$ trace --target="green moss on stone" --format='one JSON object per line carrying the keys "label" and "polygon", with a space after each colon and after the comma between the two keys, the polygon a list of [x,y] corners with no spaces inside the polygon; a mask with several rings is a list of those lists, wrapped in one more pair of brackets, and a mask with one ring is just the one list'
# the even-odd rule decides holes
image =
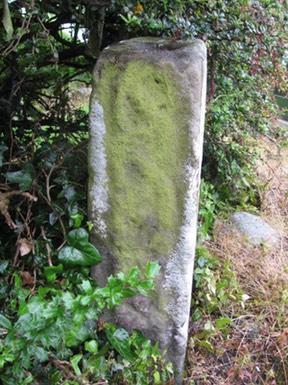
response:
{"label": "green moss on stone", "polygon": [[168,65],[160,69],[156,65],[136,60],[124,65],[106,64],[102,71],[100,80],[95,91],[104,110],[104,117],[106,128],[104,143],[107,156],[107,171],[109,179],[109,203],[111,210],[107,215],[106,221],[109,232],[109,245],[113,245],[112,253],[117,257],[121,254],[120,269],[126,271],[132,266],[144,266],[148,260],[166,256],[175,248],[179,234],[179,229],[184,219],[184,202],[187,189],[183,175],[189,154],[189,135],[187,126],[191,113],[188,99],[181,94],[172,70]]}

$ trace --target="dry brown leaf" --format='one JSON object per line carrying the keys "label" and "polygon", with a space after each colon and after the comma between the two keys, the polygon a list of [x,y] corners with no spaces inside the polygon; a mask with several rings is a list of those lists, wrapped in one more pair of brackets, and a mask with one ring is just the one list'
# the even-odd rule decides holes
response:
{"label": "dry brown leaf", "polygon": [[23,256],[28,254],[33,250],[34,244],[33,246],[33,241],[30,241],[25,238],[20,238],[18,241],[19,251],[20,249],[20,255]]}
{"label": "dry brown leaf", "polygon": [[283,348],[288,345],[288,328],[285,328],[281,334],[278,340],[280,347]]}
{"label": "dry brown leaf", "polygon": [[251,380],[252,376],[251,373],[246,370],[240,369],[239,373],[239,377],[243,382],[246,378],[247,379]]}
{"label": "dry brown leaf", "polygon": [[237,375],[238,375],[239,371],[240,370],[232,368],[228,370],[227,373],[228,378],[232,377],[233,375],[233,377]]}
{"label": "dry brown leaf", "polygon": [[28,271],[22,271],[21,270],[20,275],[22,281],[22,285],[25,286],[29,286],[34,284],[35,282],[34,278],[31,275]]}

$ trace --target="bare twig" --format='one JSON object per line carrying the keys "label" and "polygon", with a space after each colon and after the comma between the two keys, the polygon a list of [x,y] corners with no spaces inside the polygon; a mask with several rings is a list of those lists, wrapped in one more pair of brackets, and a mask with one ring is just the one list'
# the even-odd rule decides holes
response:
{"label": "bare twig", "polygon": [[285,356],[284,358],[281,352],[281,351],[278,346],[273,339],[272,340],[271,338],[272,342],[276,348],[277,351],[279,355],[280,358],[281,356],[281,362],[283,369],[283,371],[285,379],[285,384],[288,384],[288,378],[286,368],[286,361]]}
{"label": "bare twig", "polygon": [[41,226],[41,232],[43,239],[47,241],[46,244],[47,255],[48,263],[49,266],[53,266],[51,256],[51,251],[50,246],[48,242],[48,240],[46,236],[45,231],[43,226]]}
{"label": "bare twig", "polygon": [[63,372],[68,380],[72,380],[76,381],[81,385],[86,385],[88,384],[87,381],[83,381],[79,376],[76,376],[72,373],[73,369],[71,364],[67,361],[62,361],[54,359],[54,360],[51,361],[51,364],[55,366],[55,367]]}
{"label": "bare twig", "polygon": [[2,214],[3,215],[8,226],[13,229],[17,229],[18,227],[14,222],[11,217],[8,210],[9,210],[10,199],[14,196],[22,196],[34,202],[37,201],[37,197],[34,196],[27,192],[23,192],[14,190],[16,191],[0,192],[0,214]]}
{"label": "bare twig", "polygon": [[2,55],[4,56],[8,56],[11,52],[15,51],[15,50],[20,43],[22,38],[24,34],[29,32],[29,28],[32,18],[32,14],[28,16],[30,17],[24,19],[21,26],[20,30],[24,31],[23,34],[19,34],[18,38],[13,40],[11,44],[3,51]]}

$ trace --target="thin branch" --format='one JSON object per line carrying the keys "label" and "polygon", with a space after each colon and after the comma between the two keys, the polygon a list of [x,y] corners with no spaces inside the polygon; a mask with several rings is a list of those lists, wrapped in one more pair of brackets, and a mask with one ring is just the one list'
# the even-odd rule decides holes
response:
{"label": "thin branch", "polygon": [[71,364],[67,361],[62,361],[54,359],[54,360],[51,361],[51,364],[57,368],[59,370],[63,372],[65,376],[68,380],[72,380],[76,381],[81,385],[86,385],[88,384],[87,381],[83,381],[79,376],[75,376],[73,373],[73,369]]}
{"label": "thin branch", "polygon": [[46,236],[45,231],[43,226],[41,226],[41,232],[43,239],[47,241],[46,244],[47,255],[48,263],[49,266],[53,266],[53,265],[51,257],[51,249]]}
{"label": "thin branch", "polygon": [[14,196],[22,196],[30,200],[31,201],[36,202],[38,198],[34,196],[27,192],[15,191],[10,191],[8,192],[0,192],[0,214],[2,214],[3,215],[8,226],[13,229],[17,229],[18,227],[14,222],[11,217],[9,213],[9,209],[10,199]]}
{"label": "thin branch", "polygon": [[[3,56],[8,56],[11,52],[15,51],[17,47],[20,43],[22,38],[25,34],[24,32],[22,35],[21,33],[17,40],[16,41],[14,40],[2,53]],[[26,35],[29,31],[29,27],[32,19],[32,15],[30,15],[28,19],[25,18],[22,23],[22,25],[20,29],[24,30],[26,33]]]}

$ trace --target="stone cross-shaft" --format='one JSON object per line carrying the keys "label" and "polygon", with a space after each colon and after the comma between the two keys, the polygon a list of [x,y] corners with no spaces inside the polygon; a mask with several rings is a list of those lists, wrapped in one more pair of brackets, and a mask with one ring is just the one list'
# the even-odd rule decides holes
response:
{"label": "stone cross-shaft", "polygon": [[156,281],[156,291],[147,297],[139,295],[127,301],[112,314],[115,323],[129,330],[134,328],[142,331],[144,335],[154,341],[159,341],[160,347],[167,350],[167,360],[171,360],[179,375],[176,383],[180,384],[186,350],[196,238],[200,175],[205,108],[206,84],[206,49],[204,44],[199,40],[185,42],[154,38],[137,38],[121,42],[103,51],[95,67],[90,116],[89,177],[89,216],[94,225],[91,238],[103,255],[103,262],[93,269],[93,275],[103,286],[109,275],[118,271],[128,272],[134,265],[143,269],[148,261],[158,261],[162,269]]}

